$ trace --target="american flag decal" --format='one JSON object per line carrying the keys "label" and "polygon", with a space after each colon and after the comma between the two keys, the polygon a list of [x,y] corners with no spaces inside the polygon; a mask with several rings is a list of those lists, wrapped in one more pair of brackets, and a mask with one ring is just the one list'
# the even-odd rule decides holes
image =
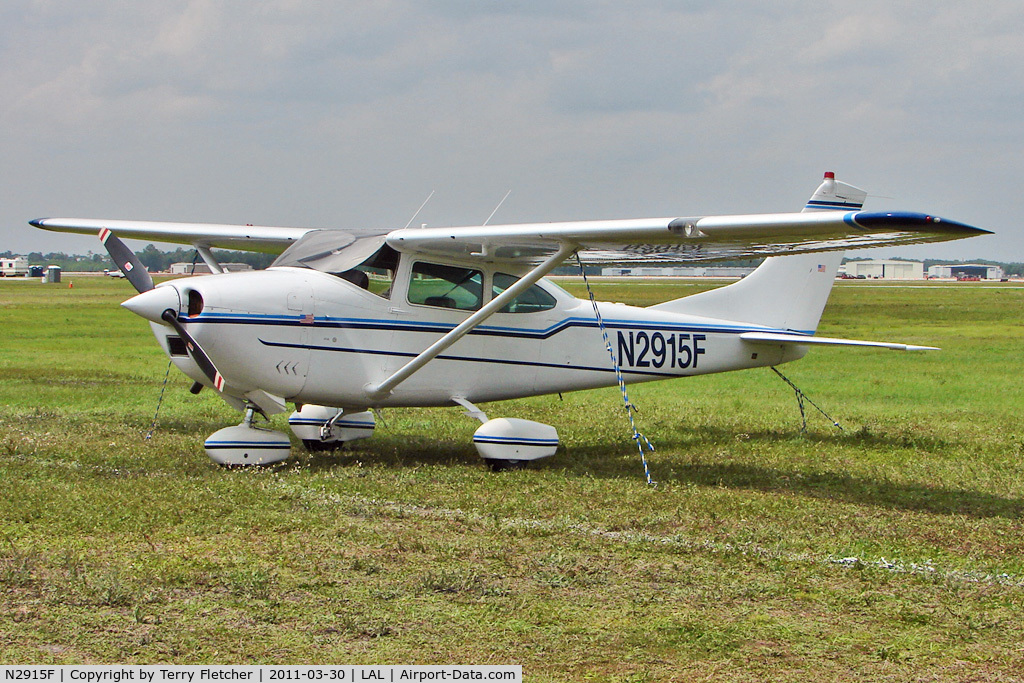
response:
{"label": "american flag decal", "polygon": [[817,271],[822,273],[826,272],[826,266],[824,265],[819,264],[817,267]]}
{"label": "american flag decal", "polygon": [[314,324],[314,316],[311,314],[306,314],[300,320],[301,324],[306,324],[310,325]]}

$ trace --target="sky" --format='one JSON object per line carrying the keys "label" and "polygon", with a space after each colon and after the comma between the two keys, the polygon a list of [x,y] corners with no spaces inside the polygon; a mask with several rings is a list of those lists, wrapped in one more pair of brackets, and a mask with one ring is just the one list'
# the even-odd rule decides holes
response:
{"label": "sky", "polygon": [[996,235],[937,245],[870,250],[857,255],[1024,261],[1024,194],[1018,186],[1024,170],[1024,4],[1017,0],[966,3],[707,0],[650,2],[437,0],[433,1],[190,0],[164,1],[5,0],[0,6],[0,251],[103,251],[97,239],[37,231],[26,222],[37,217],[81,217],[323,227],[404,227],[431,191],[434,195],[414,221],[436,226],[481,224],[511,189],[491,223],[799,211],[826,171],[871,193],[865,209],[923,211],[991,230]]}

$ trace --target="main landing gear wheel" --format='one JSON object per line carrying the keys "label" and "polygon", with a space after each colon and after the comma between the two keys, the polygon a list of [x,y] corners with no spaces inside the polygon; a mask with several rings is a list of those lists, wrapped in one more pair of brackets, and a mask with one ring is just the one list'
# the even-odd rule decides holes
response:
{"label": "main landing gear wheel", "polygon": [[302,442],[306,450],[314,453],[335,451],[342,448],[345,442],[339,441],[322,441],[318,439],[303,439]]}
{"label": "main landing gear wheel", "polygon": [[302,442],[309,452],[325,452],[340,449],[346,442],[372,437],[375,427],[375,417],[370,411],[348,412],[337,408],[307,404],[289,416],[289,424],[292,431]]}

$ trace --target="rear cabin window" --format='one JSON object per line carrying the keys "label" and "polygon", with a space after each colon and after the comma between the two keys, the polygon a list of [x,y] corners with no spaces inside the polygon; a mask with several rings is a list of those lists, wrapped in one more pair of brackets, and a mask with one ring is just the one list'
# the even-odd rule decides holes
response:
{"label": "rear cabin window", "polygon": [[436,307],[471,311],[481,308],[483,288],[483,276],[481,271],[461,267],[420,262],[416,262],[413,266],[409,284],[408,299],[410,303]]}
{"label": "rear cabin window", "polygon": [[[548,310],[554,308],[556,304],[555,298],[538,285],[534,285],[520,294],[499,310],[503,313],[527,313]],[[520,278],[502,273],[496,273],[493,278],[492,287],[492,299],[500,294],[517,282]]]}

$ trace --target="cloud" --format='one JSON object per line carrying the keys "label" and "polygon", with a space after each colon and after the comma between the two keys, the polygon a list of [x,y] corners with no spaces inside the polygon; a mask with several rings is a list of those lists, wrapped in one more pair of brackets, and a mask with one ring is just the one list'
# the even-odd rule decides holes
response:
{"label": "cloud", "polygon": [[11,245],[38,248],[65,238],[26,229],[23,221],[49,212],[118,217],[352,226],[402,224],[431,189],[440,189],[424,214],[434,224],[482,221],[509,187],[514,192],[496,220],[534,220],[690,213],[787,210],[800,205],[826,168],[867,189],[910,202],[891,207],[933,211],[1007,233],[994,248],[1024,260],[1024,240],[1015,235],[1014,215],[1023,208],[1011,181],[1020,174],[1021,129],[1012,113],[1020,109],[1024,79],[1024,9],[1009,1],[946,8],[919,4],[808,2],[567,3],[385,2],[318,3],[304,0],[144,3],[11,0],[0,11],[0,141],[7,153],[0,163],[0,232]]}

